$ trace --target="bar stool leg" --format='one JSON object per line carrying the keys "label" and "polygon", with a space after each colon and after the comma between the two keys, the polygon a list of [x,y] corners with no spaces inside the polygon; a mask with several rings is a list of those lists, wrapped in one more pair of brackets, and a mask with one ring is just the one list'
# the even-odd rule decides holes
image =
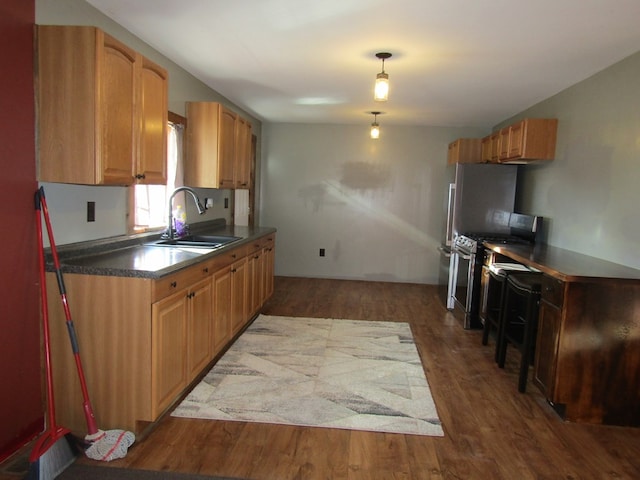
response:
{"label": "bar stool leg", "polygon": [[528,373],[532,355],[532,348],[534,344],[535,327],[537,323],[535,316],[537,309],[538,301],[532,294],[527,298],[525,327],[519,377],[518,391],[525,394],[528,377]]}

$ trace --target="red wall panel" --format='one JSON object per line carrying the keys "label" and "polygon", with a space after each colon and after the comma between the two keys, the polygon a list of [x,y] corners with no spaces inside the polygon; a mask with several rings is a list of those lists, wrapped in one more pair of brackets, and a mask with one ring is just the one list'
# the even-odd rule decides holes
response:
{"label": "red wall panel", "polygon": [[33,27],[35,20],[35,0],[1,0],[0,6],[0,118],[0,349],[0,460],[11,454],[43,430],[43,406],[41,390],[40,327],[37,249],[33,195],[37,187],[35,172],[35,130],[33,60]]}

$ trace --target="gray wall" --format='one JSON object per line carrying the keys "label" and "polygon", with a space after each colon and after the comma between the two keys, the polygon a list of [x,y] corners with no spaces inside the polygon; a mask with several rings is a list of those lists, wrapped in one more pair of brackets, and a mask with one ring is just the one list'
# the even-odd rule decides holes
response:
{"label": "gray wall", "polygon": [[[438,284],[438,258],[436,247],[440,241],[445,180],[446,144],[453,139],[487,133],[441,128],[384,127],[384,136],[376,143],[366,137],[366,122],[361,126],[276,124],[265,126],[264,136],[265,146],[262,205],[264,222],[279,228],[276,259],[276,275],[382,280]],[[544,238],[549,244],[640,269],[640,116],[637,105],[640,94],[640,57],[638,53],[504,122],[496,129],[525,116],[559,118],[557,154],[555,161],[519,167],[518,211],[546,217]],[[326,258],[318,256],[318,248],[326,248]]]}
{"label": "gray wall", "polygon": [[[302,125],[282,124],[264,125],[262,146],[259,121],[251,119],[259,139],[258,167],[261,224],[279,228],[276,262],[276,274],[436,283],[445,178],[446,145],[453,139],[466,136],[483,136],[487,131],[429,127],[386,127],[382,116],[383,136],[376,144],[367,137],[367,118],[359,125]],[[519,207],[522,212],[548,217],[547,241],[554,245],[640,268],[640,117],[636,111],[640,90],[640,52],[504,122],[504,125],[523,116],[559,118],[558,146],[555,162],[520,167]],[[45,185],[59,244],[125,234],[126,188]],[[97,25],[170,70],[169,105],[176,113],[184,113],[185,100],[225,101],[219,95],[84,2],[73,0],[36,0],[36,23]],[[96,201],[97,223],[85,223],[85,205],[88,200]],[[215,197],[219,206],[226,192],[211,190],[202,194]],[[318,257],[318,248],[326,248],[326,258]]]}
{"label": "gray wall", "polygon": [[[125,187],[87,186],[43,183],[47,197],[56,243],[65,244],[127,234],[127,215],[128,193]],[[253,133],[260,139],[261,135],[261,122],[242,110],[133,35],[128,31],[85,2],[76,0],[36,0],[36,24],[87,25],[97,26],[168,70],[169,78],[169,110],[181,115],[185,115],[185,101],[217,101],[225,104],[249,120],[252,124]],[[205,189],[197,189],[201,197],[209,197],[214,199],[214,207],[202,216],[198,216],[197,211],[189,200],[186,205],[189,222],[212,220],[216,218],[230,218],[230,209],[224,209],[224,199],[233,193],[227,190]],[[86,222],[86,201],[96,201],[96,221],[91,223]],[[259,171],[259,161],[256,167]]]}
{"label": "gray wall", "polygon": [[505,123],[524,117],[555,117],[559,119],[557,154],[554,162],[520,167],[521,180],[520,201],[523,209],[549,218],[547,240],[549,244],[630,266],[640,269],[640,115],[638,107],[640,96],[640,52],[536,105]]}
{"label": "gray wall", "polygon": [[[263,129],[264,152],[262,180],[263,193],[261,206],[264,224],[277,227],[276,275],[356,279],[437,284],[438,280],[439,253],[445,198],[445,172],[448,142],[460,137],[477,137],[487,134],[487,130],[454,128],[386,126],[381,118],[381,139],[373,140],[368,137],[369,118],[364,117],[361,125],[266,124]],[[325,248],[326,257],[319,257],[319,248]]]}

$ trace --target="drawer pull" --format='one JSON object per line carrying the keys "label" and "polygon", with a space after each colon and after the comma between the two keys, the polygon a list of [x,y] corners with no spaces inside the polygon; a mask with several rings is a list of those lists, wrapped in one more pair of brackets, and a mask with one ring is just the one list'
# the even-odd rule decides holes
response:
{"label": "drawer pull", "polygon": [[175,288],[177,287],[177,283],[178,282],[175,281],[171,282],[170,286],[171,288]]}
{"label": "drawer pull", "polygon": [[209,268],[207,267],[203,268],[203,273],[207,273],[209,272]]}

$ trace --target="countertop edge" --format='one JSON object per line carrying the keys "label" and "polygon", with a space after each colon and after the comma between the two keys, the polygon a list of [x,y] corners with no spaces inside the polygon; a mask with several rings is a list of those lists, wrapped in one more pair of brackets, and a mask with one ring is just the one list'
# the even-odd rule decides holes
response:
{"label": "countertop edge", "polygon": [[485,242],[485,247],[495,252],[508,257],[518,262],[538,270],[552,277],[564,282],[603,283],[615,282],[636,284],[640,283],[640,270],[635,269],[605,260],[564,249],[547,245],[520,245],[500,244]]}
{"label": "countertop edge", "polygon": [[[125,236],[109,239],[103,239],[64,246],[57,248],[62,273],[137,278],[159,279],[202,262],[209,260],[264,236],[278,232],[275,227],[252,227],[214,224],[198,226],[192,225],[191,233],[203,234],[236,236],[242,239],[208,253],[189,259],[178,262],[168,267],[157,270],[144,270],[132,268],[111,268],[103,266],[77,265],[70,263],[75,259],[86,259],[123,249],[143,246],[160,238],[160,233]],[[48,248],[47,263],[47,271],[55,271],[52,257]]]}

